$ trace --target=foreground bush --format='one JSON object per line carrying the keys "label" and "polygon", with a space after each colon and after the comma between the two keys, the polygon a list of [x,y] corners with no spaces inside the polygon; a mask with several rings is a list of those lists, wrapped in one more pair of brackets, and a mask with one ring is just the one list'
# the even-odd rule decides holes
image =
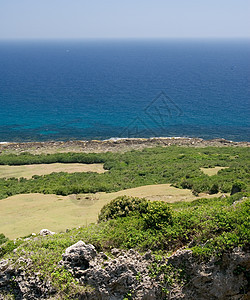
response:
{"label": "foreground bush", "polygon": [[164,227],[172,224],[172,210],[166,202],[160,201],[156,201],[154,202],[149,202],[148,204],[146,213],[143,215],[143,219],[145,223],[145,227],[148,228],[160,229]]}
{"label": "foreground bush", "polygon": [[119,217],[125,217],[132,213],[135,213],[141,215],[147,212],[148,205],[148,201],[146,199],[142,199],[135,197],[123,196],[121,196],[114,199],[109,203],[104,206],[101,210],[98,218],[98,222],[110,220],[108,219],[115,219]]}
{"label": "foreground bush", "polygon": [[152,202],[143,198],[130,197],[126,196],[120,196],[113,200],[102,208],[98,220],[98,222],[106,221],[110,219],[115,219],[123,217],[132,216],[137,216],[138,218],[142,218],[145,228],[160,229],[172,223],[172,211],[167,203],[162,201],[158,201]]}

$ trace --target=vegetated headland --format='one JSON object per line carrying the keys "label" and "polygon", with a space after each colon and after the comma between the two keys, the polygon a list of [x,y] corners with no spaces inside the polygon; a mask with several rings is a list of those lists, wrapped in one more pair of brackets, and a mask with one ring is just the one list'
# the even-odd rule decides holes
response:
{"label": "vegetated headland", "polygon": [[[68,173],[66,167],[64,172],[54,172],[50,174],[34,174],[30,177],[0,177],[0,201],[11,201],[13,196],[36,193],[51,195],[72,196],[77,201],[84,201],[101,193],[116,195],[115,199],[109,199],[100,211],[97,222],[86,226],[82,226],[55,233],[49,230],[43,230],[12,240],[0,233],[0,299],[146,299],[167,299],[204,300],[249,299],[250,249],[250,175],[250,155],[248,142],[234,142],[218,139],[207,141],[196,138],[153,138],[151,139],[124,139],[101,141],[88,141],[17,143],[0,144],[0,166],[19,166],[52,164],[101,164],[106,172],[98,173],[94,171]],[[154,190],[162,185],[171,185],[177,194],[175,201],[168,201],[168,195],[154,194],[155,198],[145,197],[141,190],[143,198],[132,194],[136,187],[150,187]],[[189,190],[194,198],[187,201],[181,197],[178,201],[178,191]],[[122,195],[122,191],[129,189],[131,193]],[[79,211],[85,206],[78,206]]]}

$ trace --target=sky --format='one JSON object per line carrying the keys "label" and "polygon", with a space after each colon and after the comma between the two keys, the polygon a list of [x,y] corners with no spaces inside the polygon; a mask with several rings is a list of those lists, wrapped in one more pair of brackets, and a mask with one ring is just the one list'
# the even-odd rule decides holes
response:
{"label": "sky", "polygon": [[250,0],[0,0],[0,39],[57,39],[104,38],[250,38]]}

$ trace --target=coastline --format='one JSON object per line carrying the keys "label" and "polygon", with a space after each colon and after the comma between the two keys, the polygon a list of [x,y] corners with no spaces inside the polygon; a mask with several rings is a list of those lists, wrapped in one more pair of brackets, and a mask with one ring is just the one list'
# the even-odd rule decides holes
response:
{"label": "coastline", "polygon": [[237,142],[229,141],[223,138],[217,139],[205,140],[201,138],[177,137],[155,137],[153,138],[113,138],[106,140],[83,140],[61,141],[32,142],[0,142],[0,153],[13,153],[30,152],[34,154],[45,153],[54,153],[55,151],[66,152],[109,152],[107,151],[116,152],[123,152],[131,150],[138,150],[149,147],[161,146],[165,147],[173,145],[181,146],[202,147],[212,146],[213,147],[226,147],[230,146],[239,147],[250,147],[250,142]]}

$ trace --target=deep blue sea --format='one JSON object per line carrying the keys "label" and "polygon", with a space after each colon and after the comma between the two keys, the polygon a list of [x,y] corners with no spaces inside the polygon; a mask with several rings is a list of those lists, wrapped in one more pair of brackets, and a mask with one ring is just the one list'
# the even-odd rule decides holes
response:
{"label": "deep blue sea", "polygon": [[250,41],[244,40],[139,40],[87,40],[75,41],[65,40],[63,41],[0,41],[0,141],[32,141],[90,139],[105,139],[116,137],[188,136],[208,139],[220,137],[235,141],[250,141],[249,133],[250,75]]}

